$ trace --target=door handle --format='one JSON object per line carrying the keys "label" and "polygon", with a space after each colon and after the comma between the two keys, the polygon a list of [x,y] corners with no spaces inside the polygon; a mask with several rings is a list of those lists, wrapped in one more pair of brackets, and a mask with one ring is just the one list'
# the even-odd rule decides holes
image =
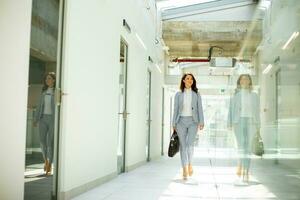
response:
{"label": "door handle", "polygon": [[66,93],[62,92],[61,88],[56,88],[55,91],[55,101],[56,105],[61,105],[62,99],[61,101],[63,95],[64,96],[68,95],[68,93]]}
{"label": "door handle", "polygon": [[121,113],[117,113],[120,114],[124,115],[123,116],[123,119],[127,119],[127,115],[131,114],[125,111]]}

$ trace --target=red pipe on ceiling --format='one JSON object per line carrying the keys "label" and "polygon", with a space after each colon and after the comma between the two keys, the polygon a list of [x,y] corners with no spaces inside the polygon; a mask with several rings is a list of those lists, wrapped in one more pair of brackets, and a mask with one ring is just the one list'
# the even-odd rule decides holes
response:
{"label": "red pipe on ceiling", "polygon": [[[188,58],[184,58],[180,59],[176,58],[170,61],[175,62],[179,62],[177,63],[184,62],[210,62],[210,60],[205,58],[203,59]],[[243,62],[251,62],[251,60],[247,59],[235,59],[236,61]]]}
{"label": "red pipe on ceiling", "polygon": [[210,62],[210,60],[208,59],[200,59],[190,58],[186,58],[180,59],[176,58],[171,61],[173,62],[179,62],[177,63],[184,62]]}

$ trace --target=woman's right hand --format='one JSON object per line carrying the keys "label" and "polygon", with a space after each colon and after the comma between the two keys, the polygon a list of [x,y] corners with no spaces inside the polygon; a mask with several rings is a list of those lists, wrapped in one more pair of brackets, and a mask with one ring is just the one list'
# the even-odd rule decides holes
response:
{"label": "woman's right hand", "polygon": [[171,127],[174,129],[172,131],[174,132],[175,129],[176,133],[177,131],[175,126]]}

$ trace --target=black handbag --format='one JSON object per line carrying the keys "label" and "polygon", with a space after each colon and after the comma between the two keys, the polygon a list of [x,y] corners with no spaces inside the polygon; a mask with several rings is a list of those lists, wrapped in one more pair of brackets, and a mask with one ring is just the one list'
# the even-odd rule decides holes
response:
{"label": "black handbag", "polygon": [[254,154],[258,156],[262,156],[264,153],[264,145],[261,137],[259,132],[257,132],[254,137],[253,140],[252,146],[252,150],[253,154]]}
{"label": "black handbag", "polygon": [[171,135],[168,151],[168,155],[169,157],[173,157],[179,150],[179,138],[176,131],[174,129],[172,136]]}

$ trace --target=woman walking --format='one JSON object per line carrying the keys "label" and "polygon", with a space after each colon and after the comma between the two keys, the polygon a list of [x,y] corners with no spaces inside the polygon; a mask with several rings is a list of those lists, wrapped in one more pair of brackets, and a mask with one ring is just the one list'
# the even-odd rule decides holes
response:
{"label": "woman walking", "polygon": [[260,126],[260,115],[259,110],[260,106],[259,99],[258,95],[252,91],[252,80],[250,74],[241,74],[237,81],[237,87],[234,96],[231,98],[230,103],[228,118],[228,127],[231,129],[233,126],[237,144],[239,158],[237,170],[237,174],[240,178],[242,175],[242,181],[248,183],[249,179],[249,174],[251,151],[252,141],[255,134],[259,130]]}
{"label": "woman walking", "polygon": [[54,121],[55,111],[54,96],[55,84],[56,78],[55,73],[51,72],[46,75],[44,80],[44,84],[39,102],[36,111],[34,119],[34,126],[40,125],[39,126],[40,144],[44,160],[44,170],[46,173],[46,175],[51,174],[51,168],[53,160],[54,138]]}
{"label": "woman walking", "polygon": [[180,91],[176,93],[175,98],[174,106],[173,119],[172,126],[173,124],[173,129],[177,131],[179,139],[180,145],[180,150],[181,162],[183,170],[183,179],[186,180],[188,175],[192,177],[193,171],[192,163],[194,148],[194,143],[198,128],[201,131],[204,127],[204,121],[201,97],[196,86],[196,81],[194,77],[191,73],[187,73],[182,76],[180,86]]}

